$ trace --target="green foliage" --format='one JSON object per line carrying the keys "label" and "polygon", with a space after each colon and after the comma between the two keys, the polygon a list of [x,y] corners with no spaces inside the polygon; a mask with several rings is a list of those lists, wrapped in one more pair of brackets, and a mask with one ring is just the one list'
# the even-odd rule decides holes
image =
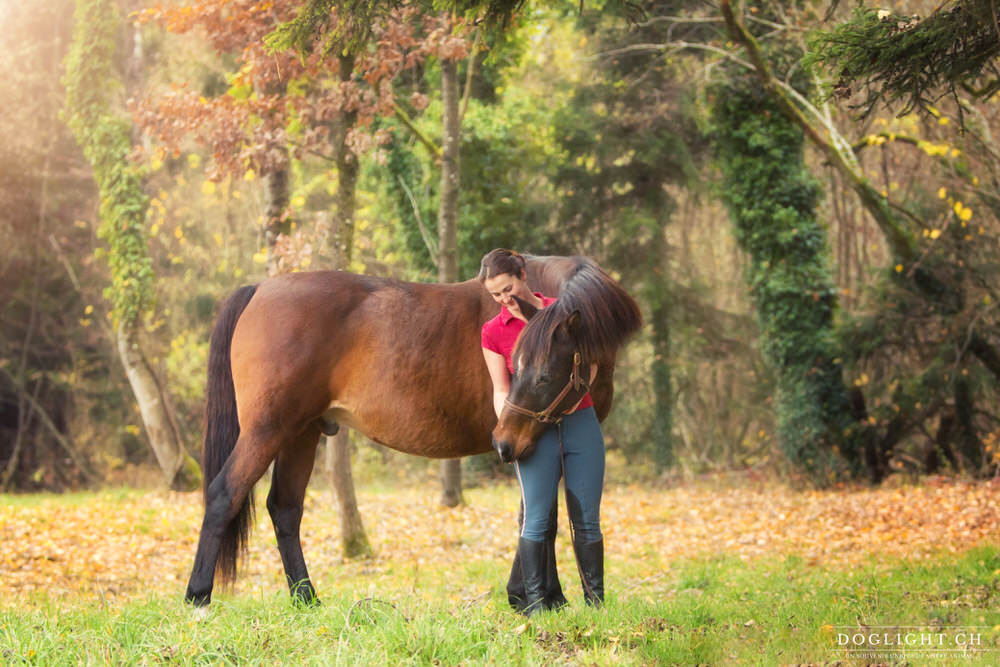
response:
{"label": "green foliage", "polygon": [[[531,252],[544,252],[543,240],[552,211],[552,192],[547,182],[538,175],[553,170],[551,140],[545,131],[548,120],[545,107],[524,96],[509,95],[489,105],[472,98],[463,121],[461,141],[459,211],[457,232],[459,280],[476,276],[482,255],[498,246],[518,248]],[[406,128],[390,122],[393,134],[384,165],[368,165],[363,181],[378,193],[383,216],[394,222],[393,249],[404,256],[416,279],[436,280],[435,259],[440,173],[440,166]],[[440,103],[435,99],[415,122],[424,134],[440,144]],[[432,68],[423,74],[428,81],[440,76]]]}
{"label": "green foliage", "polygon": [[852,423],[833,327],[837,300],[825,244],[825,233],[816,220],[815,210],[820,186],[808,173],[803,162],[803,132],[784,118],[754,78],[736,76],[711,90],[715,147],[722,178],[722,197],[730,212],[737,241],[751,257],[746,276],[756,304],[765,356],[777,372],[776,408],[780,443],[789,461],[805,470],[816,481],[824,484],[839,476],[860,472],[860,453]]}
{"label": "green foliage", "polygon": [[[429,241],[436,240],[436,207],[429,195],[432,187],[436,190],[432,172],[427,169],[418,156],[417,151],[422,150],[399,139],[404,130],[397,128],[392,142],[387,148],[386,164],[379,174],[366,171],[366,181],[380,176],[380,187],[384,198],[392,202],[392,208],[387,217],[394,221],[395,232],[392,236],[394,243],[407,259],[407,264],[425,280],[432,281],[436,279],[436,244],[429,245],[424,239],[426,234]],[[464,223],[460,217],[459,225]]]}
{"label": "green foliage", "polygon": [[1000,89],[1000,68],[998,62],[1000,39],[995,0],[951,0],[938,7],[926,18],[899,15],[872,8],[857,8],[850,19],[830,30],[814,33],[810,43],[810,63],[823,62],[829,64],[839,78],[835,91],[846,96],[851,95],[851,85],[860,84],[868,90],[861,106],[867,115],[881,101],[890,106],[902,100],[901,116],[916,108],[926,111],[943,95],[957,95],[960,89],[977,97],[987,97]]}
{"label": "green foliage", "polygon": [[[205,397],[205,370],[207,366],[208,348],[208,339],[201,330],[182,332],[171,340],[169,349],[164,360],[164,366],[171,379],[172,396],[175,400],[200,406]],[[200,321],[211,319],[205,318]]]}
{"label": "green foliage", "polygon": [[129,158],[132,146],[130,121],[118,109],[122,88],[118,65],[118,43],[121,23],[116,3],[112,0],[77,0],[74,17],[75,23],[72,44],[66,59],[66,120],[94,171],[101,198],[99,235],[108,245],[108,261],[111,272],[111,282],[104,295],[113,304],[112,317],[116,323],[130,328],[151,305],[153,273],[144,233],[144,225],[148,202],[139,173]]}
{"label": "green foliage", "polygon": [[496,105],[471,105],[464,122],[461,151],[462,191],[459,198],[459,276],[466,278],[478,275],[480,260],[485,253],[496,247],[520,248],[539,253],[551,213],[552,192],[548,183],[542,182],[538,175],[551,170],[551,152],[544,129],[548,119],[544,108],[523,97],[511,97]]}

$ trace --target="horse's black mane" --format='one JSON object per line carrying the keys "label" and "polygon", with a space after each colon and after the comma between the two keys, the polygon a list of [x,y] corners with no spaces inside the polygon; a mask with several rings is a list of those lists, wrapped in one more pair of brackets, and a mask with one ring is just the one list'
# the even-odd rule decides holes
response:
{"label": "horse's black mane", "polygon": [[611,357],[630,335],[642,326],[642,317],[638,306],[629,294],[591,259],[584,257],[575,257],[576,263],[567,276],[556,301],[533,316],[520,334],[514,355],[523,355],[524,361],[534,366],[549,355],[555,330],[575,312],[579,312],[580,320],[577,342],[583,358],[589,362],[597,362]]}

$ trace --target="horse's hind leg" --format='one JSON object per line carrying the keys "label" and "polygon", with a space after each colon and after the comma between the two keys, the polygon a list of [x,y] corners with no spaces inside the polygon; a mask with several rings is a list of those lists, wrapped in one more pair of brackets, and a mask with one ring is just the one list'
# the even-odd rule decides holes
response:
{"label": "horse's hind leg", "polygon": [[275,460],[271,487],[267,500],[267,507],[274,526],[278,547],[292,596],[307,604],[319,603],[308,574],[300,542],[300,527],[306,488],[312,472],[319,435],[319,430],[311,425],[303,436],[280,451]]}
{"label": "horse's hind leg", "polygon": [[249,535],[252,513],[246,502],[255,484],[266,471],[283,441],[273,435],[264,437],[259,430],[249,430],[241,433],[232,452],[206,492],[205,509],[194,566],[185,597],[187,601],[199,606],[210,603],[217,564],[220,568],[224,582],[235,578],[237,558]]}

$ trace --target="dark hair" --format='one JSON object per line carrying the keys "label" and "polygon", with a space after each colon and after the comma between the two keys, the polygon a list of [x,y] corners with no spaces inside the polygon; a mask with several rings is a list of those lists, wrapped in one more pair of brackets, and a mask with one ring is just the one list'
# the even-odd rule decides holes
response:
{"label": "dark hair", "polygon": [[484,255],[478,277],[481,282],[489,278],[504,274],[511,274],[520,278],[526,266],[526,259],[517,252],[502,248],[497,248]]}

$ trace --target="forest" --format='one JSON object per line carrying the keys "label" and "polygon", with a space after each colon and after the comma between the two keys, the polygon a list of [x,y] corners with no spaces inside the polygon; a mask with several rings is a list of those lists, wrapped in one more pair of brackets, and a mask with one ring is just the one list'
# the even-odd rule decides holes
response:
{"label": "forest", "polygon": [[[0,226],[0,488],[6,491],[62,490],[122,483],[198,488],[208,338],[218,303],[237,288],[285,272],[332,269],[418,282],[454,282],[475,277],[482,255],[494,247],[594,258],[639,301],[646,325],[618,358],[615,407],[604,429],[608,447],[639,480],[747,469],[816,487],[937,474],[989,479],[1000,470],[998,275],[1000,196],[995,132],[1000,130],[996,2],[903,0],[881,7],[847,3],[638,1],[421,4],[316,0],[200,0],[157,3],[111,0],[0,3],[4,34],[0,128]],[[355,434],[344,444],[359,465],[420,470],[435,464],[394,453]],[[466,482],[510,473],[490,454],[461,462]]]}
{"label": "forest", "polygon": [[[995,665],[1000,647],[1000,150],[1000,2],[996,0],[589,0],[0,0],[0,371],[0,664],[504,665],[933,664]],[[506,360],[476,345],[489,296],[476,280],[484,254],[499,247],[531,254],[528,266],[579,268],[544,296],[556,298],[519,340],[539,343],[516,372],[496,430],[515,434],[512,400],[556,383],[534,367],[540,355],[559,361],[569,378],[558,400],[590,392],[597,407],[614,381],[614,405],[604,422],[558,443],[546,481],[586,468],[587,484],[566,484],[565,509],[530,503],[515,448],[445,460],[404,454],[403,439],[442,445],[439,457],[488,450],[488,376]],[[368,403],[420,412],[380,443],[330,386],[357,371]],[[347,291],[396,294],[365,311],[365,327],[332,306]],[[598,292],[615,297],[614,326],[567,307]],[[323,353],[341,340],[377,340],[381,356]],[[468,338],[482,392],[451,361]],[[515,414],[532,428],[552,415],[522,400]],[[601,434],[583,466],[563,452]],[[455,446],[456,422],[474,428],[484,442]],[[454,324],[483,316],[466,335]],[[545,542],[524,537],[529,520]]]}

